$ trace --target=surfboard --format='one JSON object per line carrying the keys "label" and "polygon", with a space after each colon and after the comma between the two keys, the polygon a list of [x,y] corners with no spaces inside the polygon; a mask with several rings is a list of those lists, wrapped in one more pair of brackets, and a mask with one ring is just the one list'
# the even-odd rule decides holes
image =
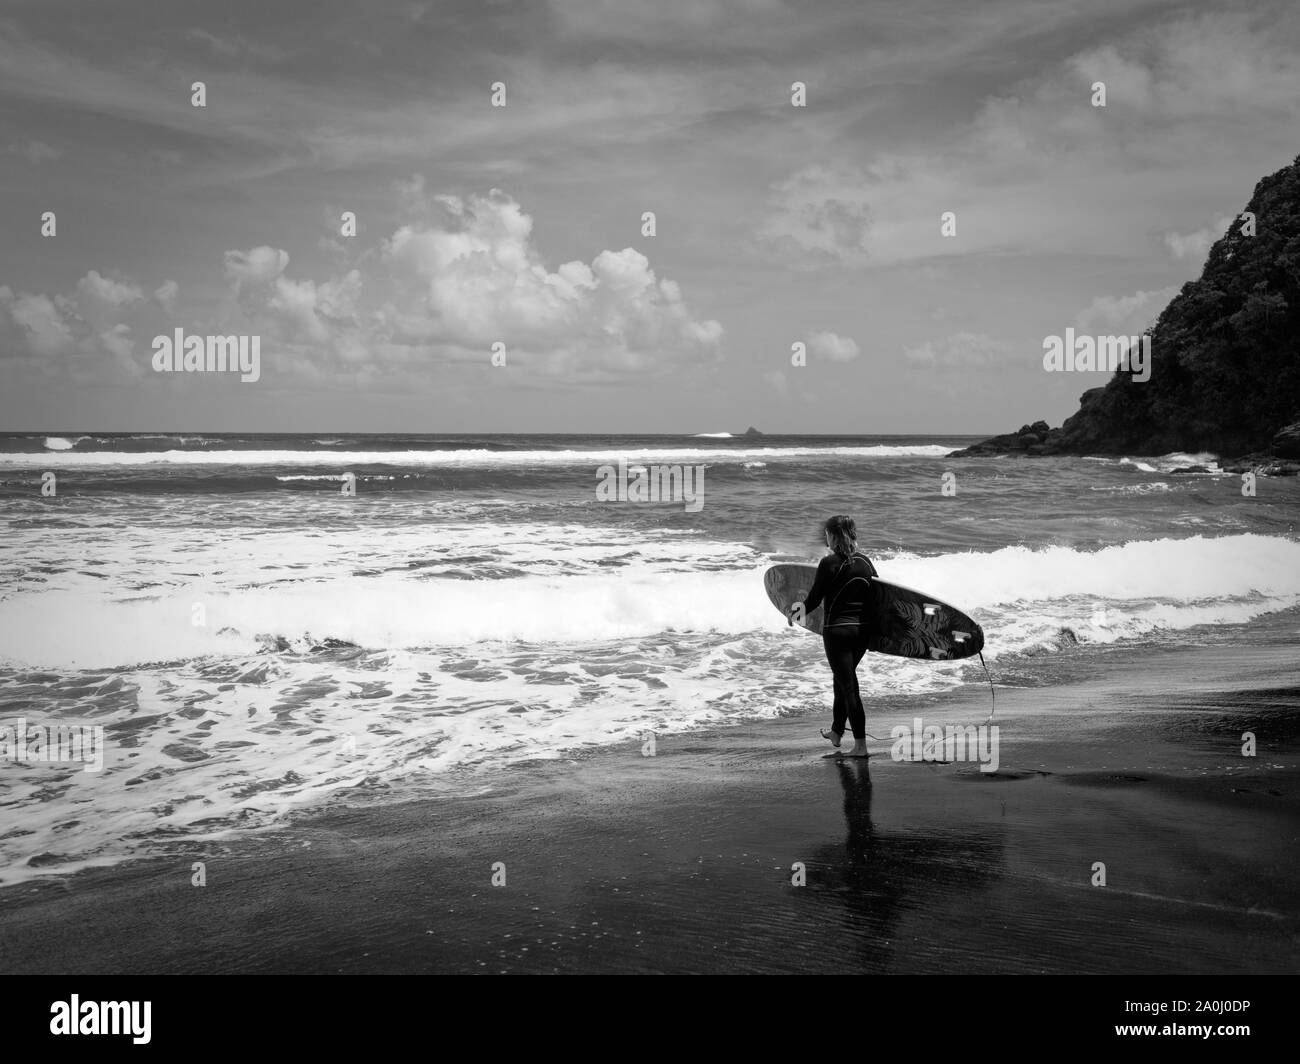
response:
{"label": "surfboard", "polygon": [[[870,613],[871,620],[867,648],[873,652],[927,660],[956,660],[976,655],[984,647],[984,635],[981,626],[963,612],[935,596],[876,578]],[[815,580],[817,567],[805,564],[776,564],[764,573],[764,585],[771,603],[784,614],[790,605],[805,599]],[[805,616],[802,626],[819,635],[823,631],[824,611],[820,605]]]}

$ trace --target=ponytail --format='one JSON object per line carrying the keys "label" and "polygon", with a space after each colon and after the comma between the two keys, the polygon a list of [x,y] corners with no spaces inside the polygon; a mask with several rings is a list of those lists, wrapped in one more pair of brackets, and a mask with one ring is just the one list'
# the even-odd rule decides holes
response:
{"label": "ponytail", "polygon": [[830,518],[825,522],[824,529],[829,536],[832,550],[843,559],[849,559],[857,549],[856,528],[854,520],[848,515],[838,515]]}

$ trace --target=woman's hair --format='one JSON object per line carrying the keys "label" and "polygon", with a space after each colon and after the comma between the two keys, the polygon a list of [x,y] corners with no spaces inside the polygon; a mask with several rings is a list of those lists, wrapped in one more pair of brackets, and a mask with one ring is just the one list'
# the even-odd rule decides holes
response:
{"label": "woman's hair", "polygon": [[831,547],[834,552],[842,557],[848,558],[857,549],[856,530],[855,521],[848,515],[836,515],[828,519],[824,525],[825,532],[829,534]]}

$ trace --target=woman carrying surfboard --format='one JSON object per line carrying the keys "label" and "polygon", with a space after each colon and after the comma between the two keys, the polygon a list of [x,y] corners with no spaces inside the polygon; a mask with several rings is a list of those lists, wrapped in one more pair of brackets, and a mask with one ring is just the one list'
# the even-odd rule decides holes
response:
{"label": "woman carrying surfboard", "polygon": [[855,742],[846,756],[867,758],[865,714],[855,669],[865,653],[870,632],[871,582],[878,575],[870,559],[857,549],[855,521],[845,514],[828,518],[824,526],[826,543],[832,552],[820,561],[815,580],[804,601],[793,603],[787,611],[788,623],[793,624],[795,612],[802,608],[805,617],[825,601],[823,635],[825,653],[833,675],[834,702],[832,729],[820,733],[838,749],[848,720]]}

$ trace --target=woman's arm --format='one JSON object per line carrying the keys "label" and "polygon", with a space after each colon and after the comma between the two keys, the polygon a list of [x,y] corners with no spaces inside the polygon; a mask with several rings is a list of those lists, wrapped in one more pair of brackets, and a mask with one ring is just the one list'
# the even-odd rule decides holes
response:
{"label": "woman's arm", "polygon": [[816,578],[804,601],[805,617],[821,605],[831,576],[831,564],[835,555],[826,555],[819,564]]}

